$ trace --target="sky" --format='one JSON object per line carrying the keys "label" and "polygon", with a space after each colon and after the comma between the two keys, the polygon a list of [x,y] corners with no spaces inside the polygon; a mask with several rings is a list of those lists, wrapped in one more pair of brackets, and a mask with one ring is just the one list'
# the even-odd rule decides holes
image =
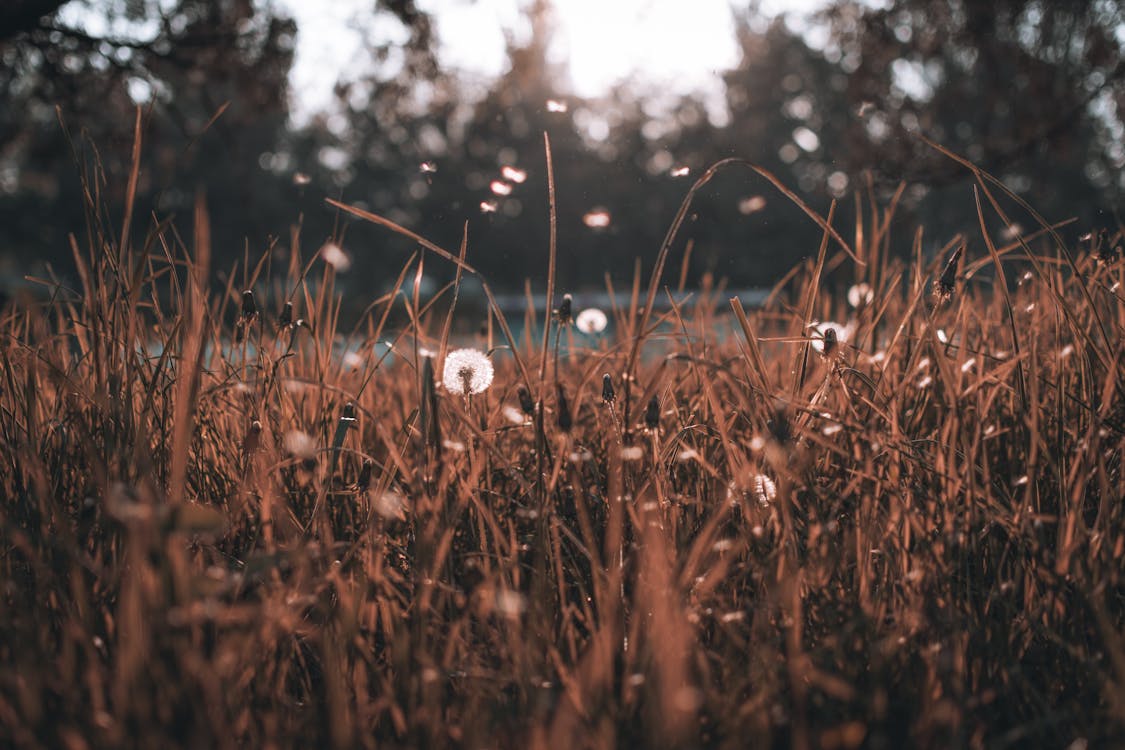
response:
{"label": "sky", "polygon": [[[658,90],[675,95],[694,93],[706,98],[723,96],[718,72],[736,65],[738,59],[729,0],[556,0],[554,4],[558,30],[552,54],[566,66],[573,95],[594,99],[625,79],[645,90]],[[332,2],[280,0],[298,22],[298,41],[292,79],[297,121],[330,106],[333,85],[344,70],[365,68],[366,63],[359,29],[367,25],[360,23],[373,5],[373,0],[336,0]],[[530,31],[520,12],[528,0],[418,0],[418,5],[435,19],[442,61],[471,77],[487,80],[503,73],[505,64],[505,32],[523,40]],[[802,15],[825,5],[824,0],[764,0],[760,6],[767,16],[786,13],[796,22]],[[381,30],[389,41],[405,41],[404,31],[383,23]]]}

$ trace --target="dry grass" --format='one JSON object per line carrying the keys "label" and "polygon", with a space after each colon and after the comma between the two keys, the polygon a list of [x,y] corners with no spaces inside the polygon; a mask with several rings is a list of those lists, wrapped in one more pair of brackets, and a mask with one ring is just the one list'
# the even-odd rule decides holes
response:
{"label": "dry grass", "polygon": [[[510,342],[504,319],[490,315],[495,384],[470,401],[435,386],[456,309],[417,293],[424,260],[473,273],[471,241],[456,253],[430,245],[402,268],[394,293],[374,301],[358,332],[368,347],[358,368],[341,362],[333,270],[293,246],[287,274],[264,262],[239,268],[225,294],[210,294],[206,208],[199,200],[191,249],[164,223],[123,244],[91,196],[89,233],[74,249],[82,288],[54,287],[52,302],[8,311],[0,324],[0,581],[0,744],[20,746],[196,746],[737,747],[1064,746],[1081,737],[1098,746],[1122,741],[1125,686],[1122,467],[1124,416],[1122,265],[1098,263],[1089,242],[1074,253],[1044,225],[1026,242],[973,237],[946,273],[958,237],[925,266],[919,230],[909,264],[891,258],[890,209],[856,200],[860,229],[850,243],[827,232],[816,261],[794,269],[763,309],[746,312],[711,288],[661,313],[662,272],[682,211],[647,289],[638,279],[611,314],[614,334],[597,341],[564,327],[560,337]],[[855,330],[825,358],[811,347],[810,321],[853,318]],[[874,298],[854,312],[828,288],[828,274],[869,283]],[[983,227],[1011,199],[977,172]],[[521,386],[535,406],[526,421],[512,422]],[[374,342],[394,339],[395,356],[374,355]],[[286,300],[305,324],[278,322]],[[615,400],[603,401],[603,373],[610,373]],[[241,293],[253,288],[254,315]]]}

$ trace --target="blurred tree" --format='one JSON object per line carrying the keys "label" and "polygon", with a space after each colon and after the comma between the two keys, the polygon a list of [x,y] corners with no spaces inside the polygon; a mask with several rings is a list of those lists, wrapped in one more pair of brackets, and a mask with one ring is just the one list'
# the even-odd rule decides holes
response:
{"label": "blurred tree", "polygon": [[[89,137],[78,144],[95,144],[107,178],[105,197],[118,201],[123,194],[135,105],[146,108],[145,159],[140,192],[142,218],[152,207],[171,213],[188,206],[195,185],[207,187],[220,243],[238,249],[247,235],[262,245],[265,232],[276,230],[277,213],[246,211],[278,197],[278,188],[259,178],[259,163],[267,165],[272,144],[284,130],[288,113],[287,80],[296,29],[292,21],[269,6],[244,0],[107,0],[103,2],[37,3],[26,0],[4,11],[15,13],[0,40],[0,211],[4,214],[10,249],[41,260],[68,256],[64,233],[81,228],[82,200],[72,154],[55,114],[55,106],[68,127]],[[202,141],[195,142],[223,106],[225,110]]]}
{"label": "blurred tree", "polygon": [[[903,180],[935,190],[964,179],[964,171],[914,137],[919,132],[974,160],[1057,219],[1074,213],[1087,223],[1119,201],[1125,189],[1125,155],[1123,119],[1125,100],[1125,64],[1123,58],[1125,4],[1116,0],[1083,3],[1036,0],[998,0],[986,3],[922,0],[894,0],[877,9],[851,0],[834,4],[820,16],[830,36],[824,54],[848,74],[846,95],[861,117],[849,118],[846,158],[849,170],[872,169],[880,179],[893,183]],[[948,200],[926,199],[923,216],[949,222]]]}

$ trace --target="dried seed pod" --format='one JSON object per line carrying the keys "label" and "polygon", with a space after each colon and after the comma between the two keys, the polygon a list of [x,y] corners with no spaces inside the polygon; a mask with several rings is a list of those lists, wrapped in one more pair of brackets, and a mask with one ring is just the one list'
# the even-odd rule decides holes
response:
{"label": "dried seed pod", "polygon": [[955,289],[957,267],[964,249],[964,244],[961,244],[952,254],[939,280],[936,292],[937,297],[943,301],[950,299]]}
{"label": "dried seed pod", "polygon": [[573,304],[572,297],[569,293],[564,295],[561,303],[555,312],[555,316],[557,321],[560,326],[565,326],[570,324],[572,319],[572,314]]}
{"label": "dried seed pod", "polygon": [[521,410],[529,417],[534,415],[535,410],[535,406],[529,391],[526,386],[520,385],[517,390],[517,394]]}
{"label": "dried seed pod", "polygon": [[783,403],[779,403],[775,408],[773,416],[768,425],[771,433],[774,438],[778,443],[783,444],[787,443],[791,435],[791,428],[787,412]]}
{"label": "dried seed pod", "polygon": [[572,417],[564,388],[560,382],[557,386],[557,420],[559,429],[565,432],[569,432],[573,426]]}
{"label": "dried seed pod", "polygon": [[361,492],[369,489],[374,462],[370,458],[366,458],[363,462],[360,473],[357,479],[357,487]]}
{"label": "dried seed pod", "polygon": [[602,400],[607,404],[611,404],[616,400],[616,395],[611,376],[608,372],[603,375],[602,390]]}
{"label": "dried seed pod", "polygon": [[249,320],[257,315],[257,307],[254,296],[253,291],[248,289],[243,292],[242,299],[242,308],[241,313],[243,318]]}
{"label": "dried seed pod", "polygon": [[660,412],[660,405],[658,396],[654,395],[650,400],[647,406],[644,417],[645,425],[649,430],[655,430],[659,426]]}
{"label": "dried seed pod", "polygon": [[823,333],[823,347],[822,352],[823,356],[827,358],[832,356],[836,350],[838,341],[836,328],[832,327],[827,327]]}

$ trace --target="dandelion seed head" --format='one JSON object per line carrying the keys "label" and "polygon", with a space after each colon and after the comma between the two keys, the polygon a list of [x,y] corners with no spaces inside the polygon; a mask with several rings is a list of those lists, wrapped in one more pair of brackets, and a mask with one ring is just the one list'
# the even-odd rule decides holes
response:
{"label": "dandelion seed head", "polygon": [[306,174],[302,172],[295,172],[292,179],[294,185],[299,186],[303,186],[307,185],[311,182],[311,178]]}
{"label": "dandelion seed head", "polygon": [[436,164],[432,161],[423,161],[419,166],[419,171],[424,174],[432,174],[437,172],[437,168]]}
{"label": "dandelion seed head", "polygon": [[568,106],[566,102],[554,99],[548,99],[546,102],[546,107],[548,112],[557,113],[564,113],[568,111]]}
{"label": "dandelion seed head", "polygon": [[337,272],[346,272],[351,266],[352,260],[345,251],[337,244],[333,242],[327,242],[321,249],[320,254],[322,259]]}
{"label": "dandelion seed head", "polygon": [[373,500],[372,508],[377,514],[386,519],[391,520],[405,520],[408,504],[406,498],[399,492],[389,490],[380,494]]}
{"label": "dandelion seed head", "polygon": [[515,425],[524,425],[528,423],[528,420],[524,413],[518,408],[509,405],[505,405],[502,410],[503,416],[511,423]]}
{"label": "dandelion seed head", "polygon": [[677,460],[682,463],[685,463],[691,461],[698,461],[700,458],[699,452],[692,448],[688,448],[681,451],[677,454]]}
{"label": "dandelion seed head", "polygon": [[481,202],[479,208],[482,213],[493,213],[497,212],[499,205],[495,200],[486,200]]}
{"label": "dandelion seed head", "polygon": [[576,327],[582,332],[591,335],[598,334],[605,330],[608,324],[608,319],[606,315],[602,310],[595,308],[586,308],[579,313],[575,320]]}
{"label": "dandelion seed head", "polygon": [[316,442],[311,436],[304,432],[299,430],[294,430],[286,433],[283,443],[286,452],[295,457],[304,460],[310,460],[316,457]]}
{"label": "dandelion seed head", "polygon": [[342,362],[345,367],[350,370],[355,370],[361,368],[364,362],[364,359],[360,353],[355,351],[349,351],[342,357]]}
{"label": "dandelion seed head", "polygon": [[766,199],[762,196],[756,195],[743,198],[739,202],[738,209],[741,214],[746,215],[755,213],[764,209],[766,205]]}
{"label": "dandelion seed head", "polygon": [[642,447],[633,445],[635,446],[626,446],[621,449],[620,454],[623,461],[638,461],[643,457],[644,452]]}
{"label": "dandelion seed head", "polygon": [[847,299],[850,306],[854,308],[858,308],[871,302],[874,297],[874,293],[871,287],[866,283],[862,282],[854,285],[849,288],[847,294]]}
{"label": "dandelion seed head", "polygon": [[495,605],[496,611],[505,617],[512,619],[517,619],[527,610],[527,603],[525,598],[521,593],[505,589],[496,590],[495,597]]}
{"label": "dandelion seed head", "polygon": [[507,196],[511,194],[513,189],[511,184],[500,180],[493,180],[490,184],[490,189],[495,195],[502,196]]}
{"label": "dandelion seed head", "polygon": [[690,167],[686,166],[679,166],[670,170],[670,175],[673,177],[678,177],[687,176],[690,172]]}
{"label": "dandelion seed head", "polygon": [[442,442],[444,448],[456,453],[464,453],[466,448],[463,442],[447,439]]}
{"label": "dandelion seed head", "polygon": [[481,393],[490,388],[494,375],[493,366],[487,355],[478,350],[465,348],[455,350],[447,354],[443,369],[442,384],[448,391],[466,396]]}
{"label": "dandelion seed head", "polygon": [[967,360],[961,365],[961,369],[962,373],[967,373],[975,366],[976,362],[976,357]]}
{"label": "dandelion seed head", "polygon": [[611,214],[607,209],[599,207],[590,210],[583,217],[583,223],[590,228],[600,229],[608,227],[611,222]]}

